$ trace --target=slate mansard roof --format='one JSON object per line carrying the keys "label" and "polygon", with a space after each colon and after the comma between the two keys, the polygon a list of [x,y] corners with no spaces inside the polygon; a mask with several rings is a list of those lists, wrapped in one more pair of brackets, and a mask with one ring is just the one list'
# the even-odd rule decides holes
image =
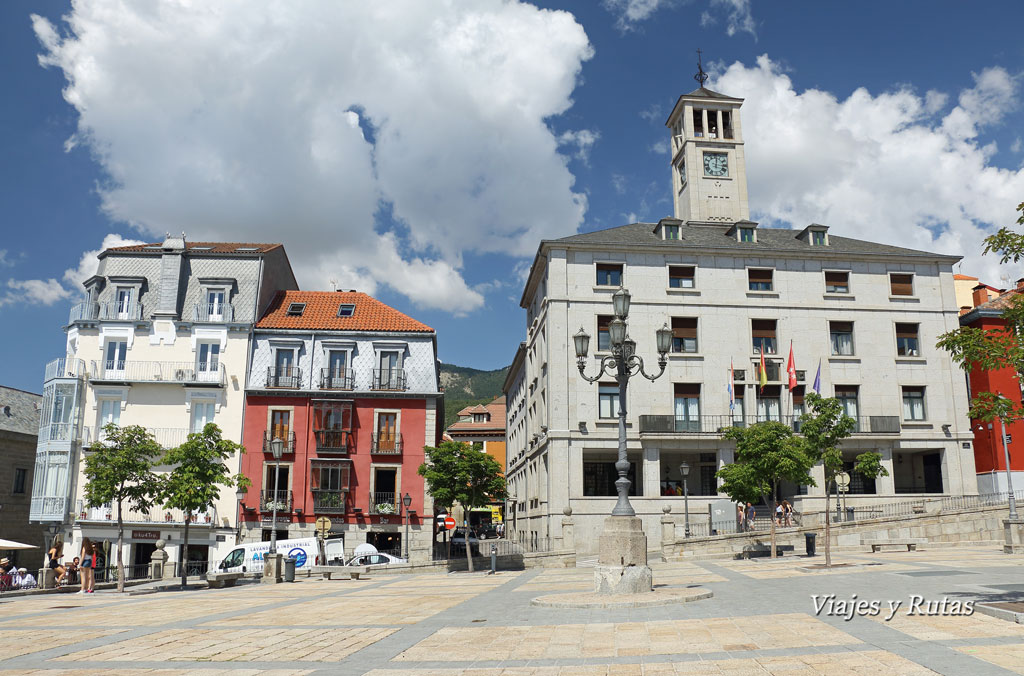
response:
{"label": "slate mansard roof", "polygon": [[[279,243],[238,243],[216,242],[186,242],[185,251],[190,254],[225,254],[230,253],[245,254],[266,253],[283,245]],[[126,253],[139,253],[162,254],[164,250],[162,242],[107,248],[102,254],[111,252]]]}
{"label": "slate mansard roof", "polygon": [[43,396],[4,386],[0,386],[0,430],[34,436],[38,434],[40,418],[39,408]]}
{"label": "slate mansard roof", "polygon": [[[256,325],[255,329],[326,330],[372,332],[407,332],[434,333],[432,328],[364,293],[352,291],[345,292],[301,291],[279,291]],[[340,305],[354,305],[351,316],[339,316]],[[288,311],[293,304],[302,304],[301,313],[296,315]]]}

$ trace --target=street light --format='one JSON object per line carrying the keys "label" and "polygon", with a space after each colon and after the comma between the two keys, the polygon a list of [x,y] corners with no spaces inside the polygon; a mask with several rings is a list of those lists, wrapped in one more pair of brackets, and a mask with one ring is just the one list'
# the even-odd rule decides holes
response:
{"label": "street light", "polygon": [[690,524],[688,508],[688,484],[687,480],[690,468],[689,464],[685,461],[680,465],[680,469],[684,492],[684,510],[685,532],[685,537],[690,538]]}
{"label": "street light", "polygon": [[247,493],[247,488],[240,485],[236,491],[236,497],[238,505],[238,522],[236,532],[236,544],[241,543],[241,538],[242,524],[244,512],[242,505],[242,503]]}
{"label": "street light", "polygon": [[409,554],[408,542],[409,532],[409,516],[408,512],[412,502],[412,499],[408,491],[402,499],[402,504],[404,505],[405,519],[405,534],[403,539],[404,547],[404,557],[408,562]]}
{"label": "street light", "polygon": [[274,490],[272,493],[272,524],[271,541],[269,554],[277,554],[277,524],[276,520],[278,503],[279,485],[279,472],[280,460],[283,453],[284,445],[284,440],[279,437],[275,437],[270,443],[272,454],[275,460],[275,471]]}
{"label": "street light", "polygon": [[[1005,423],[1003,416],[999,416],[1000,421],[1002,437],[1007,485],[1009,509],[1009,518],[1012,520],[1018,520],[1018,515],[1014,491],[1012,485],[1010,460]],[[1000,398],[1003,399],[1003,395],[999,393]]]}

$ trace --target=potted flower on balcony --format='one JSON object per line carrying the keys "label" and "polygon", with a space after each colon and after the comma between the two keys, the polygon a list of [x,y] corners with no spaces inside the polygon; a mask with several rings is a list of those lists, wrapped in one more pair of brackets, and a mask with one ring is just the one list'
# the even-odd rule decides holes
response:
{"label": "potted flower on balcony", "polygon": [[205,515],[205,523],[209,524],[212,520],[212,517],[209,515]]}
{"label": "potted flower on balcony", "polygon": [[395,514],[396,510],[396,506],[392,503],[380,503],[375,506],[376,513],[380,514],[385,515]]}
{"label": "potted flower on balcony", "polygon": [[172,520],[172,515],[170,512],[166,512],[165,515],[165,521],[167,522],[171,522]]}

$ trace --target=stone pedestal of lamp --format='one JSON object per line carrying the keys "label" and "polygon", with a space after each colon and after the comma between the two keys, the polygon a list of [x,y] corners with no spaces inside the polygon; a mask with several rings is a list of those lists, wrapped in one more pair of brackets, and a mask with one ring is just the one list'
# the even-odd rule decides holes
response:
{"label": "stone pedestal of lamp", "polygon": [[263,576],[261,582],[265,584],[275,584],[283,582],[283,554],[279,553],[274,554],[268,553],[264,556],[264,567]]}
{"label": "stone pedestal of lamp", "polygon": [[633,516],[610,516],[605,521],[603,530],[599,538],[599,553],[598,564],[595,568],[595,592],[599,594],[617,595],[646,593],[652,590],[653,578],[651,569],[647,564],[647,538],[643,530],[641,518]]}
{"label": "stone pedestal of lamp", "polygon": [[1024,519],[1019,518],[1015,519],[1006,519],[1003,521],[1004,527],[1004,553],[1011,554],[1024,554]]}

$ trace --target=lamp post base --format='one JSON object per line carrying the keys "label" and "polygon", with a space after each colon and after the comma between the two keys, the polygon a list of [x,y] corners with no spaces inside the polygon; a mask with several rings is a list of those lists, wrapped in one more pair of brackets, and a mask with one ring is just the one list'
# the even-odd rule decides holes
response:
{"label": "lamp post base", "polygon": [[279,553],[273,554],[267,553],[264,557],[264,569],[262,583],[267,584],[275,584],[283,582],[283,554]]}
{"label": "lamp post base", "polygon": [[1024,519],[1007,519],[1003,520],[1005,541],[1004,544],[1004,553],[1009,554],[1024,554]]}
{"label": "lamp post base", "polygon": [[605,521],[604,528],[599,538],[599,557],[598,564],[595,568],[595,593],[613,595],[646,593],[652,591],[652,572],[647,563],[647,538],[642,527],[642,521],[639,517],[619,516],[610,516]]}

